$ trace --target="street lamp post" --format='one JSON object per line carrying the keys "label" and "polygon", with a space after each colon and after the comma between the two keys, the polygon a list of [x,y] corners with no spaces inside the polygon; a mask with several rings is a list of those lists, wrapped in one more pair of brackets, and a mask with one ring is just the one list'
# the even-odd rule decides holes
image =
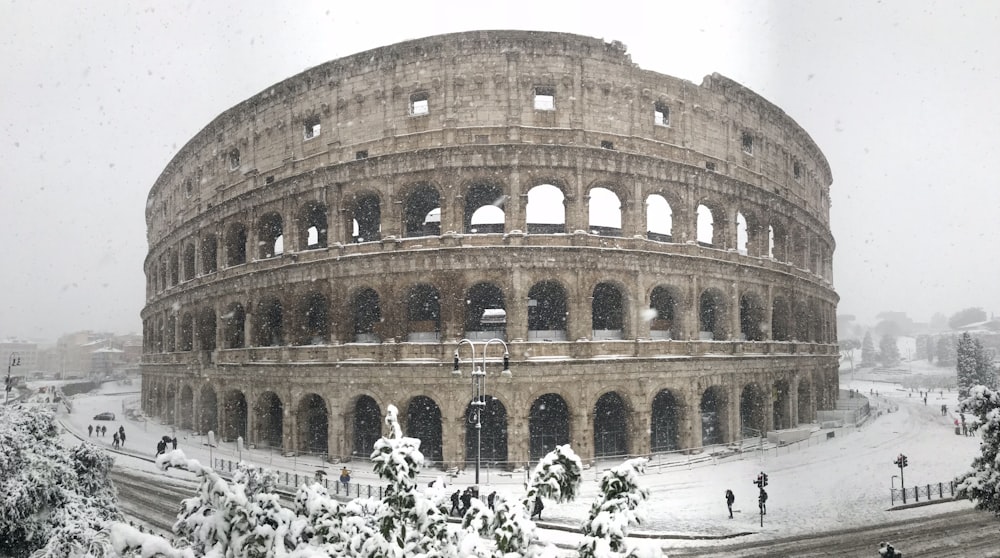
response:
{"label": "street lamp post", "polygon": [[[476,433],[475,483],[478,487],[480,479],[482,412],[487,405],[486,384],[487,375],[486,370],[486,357],[488,348],[493,342],[498,343],[504,347],[502,376],[507,377],[512,376],[509,367],[509,352],[505,342],[495,337],[485,342],[482,351],[482,365],[478,366],[476,362],[475,346],[474,342],[468,339],[459,340],[459,347],[464,344],[468,344],[472,351],[472,361],[473,368],[471,372],[472,392],[471,406],[473,411],[473,417]],[[457,348],[454,353],[453,370],[453,375],[460,376],[461,372],[459,368],[459,352]]]}
{"label": "street lamp post", "polygon": [[11,367],[20,365],[20,357],[18,352],[12,352],[9,357],[7,374],[5,384],[5,400],[4,404],[7,405],[9,397],[9,394],[12,388],[11,381]]}

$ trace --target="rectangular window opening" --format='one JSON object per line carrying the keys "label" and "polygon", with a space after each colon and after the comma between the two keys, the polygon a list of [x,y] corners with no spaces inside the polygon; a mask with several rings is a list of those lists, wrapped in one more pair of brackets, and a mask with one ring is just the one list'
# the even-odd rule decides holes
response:
{"label": "rectangular window opening", "polygon": [[366,150],[360,150],[356,152],[355,157],[356,160],[360,160],[368,158],[368,151]]}
{"label": "rectangular window opening", "polygon": [[713,172],[716,171],[716,163],[707,161],[706,160],[705,165],[706,169]]}
{"label": "rectangular window opening", "polygon": [[321,125],[319,117],[307,119],[304,123],[304,139],[311,139],[320,135],[321,131]]}
{"label": "rectangular window opening", "polygon": [[489,135],[476,135],[475,138],[475,143],[478,144],[488,144],[489,142]]}
{"label": "rectangular window opening", "polygon": [[747,154],[752,155],[753,153],[753,147],[754,139],[752,134],[748,132],[742,132],[742,151]]}
{"label": "rectangular window opening", "polygon": [[801,177],[801,167],[800,162],[797,161],[793,162],[793,175],[795,179],[800,179]]}
{"label": "rectangular window opening", "polygon": [[656,102],[654,105],[654,124],[658,126],[670,126],[669,113],[669,108],[664,102]]}
{"label": "rectangular window opening", "polygon": [[600,145],[602,149],[606,149],[613,150],[614,148],[613,142],[605,140],[602,140]]}
{"label": "rectangular window opening", "polygon": [[237,170],[240,166],[240,153],[238,149],[234,149],[229,152],[229,162],[230,170]]}
{"label": "rectangular window opening", "polygon": [[555,110],[554,101],[555,89],[550,87],[535,87],[534,104],[534,109],[550,111]]}
{"label": "rectangular window opening", "polygon": [[273,175],[272,175],[265,177],[265,184],[272,184],[274,181],[275,180]]}
{"label": "rectangular window opening", "polygon": [[410,114],[413,116],[420,116],[429,114],[429,93],[414,93],[410,97]]}

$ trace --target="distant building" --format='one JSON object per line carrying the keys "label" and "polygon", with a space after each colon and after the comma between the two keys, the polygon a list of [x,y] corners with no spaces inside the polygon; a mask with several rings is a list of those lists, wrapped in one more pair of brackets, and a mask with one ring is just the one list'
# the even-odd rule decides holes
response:
{"label": "distant building", "polygon": [[39,351],[37,343],[20,339],[11,338],[0,340],[0,355],[4,360],[5,364],[10,364],[12,356],[18,359],[19,365],[12,367],[11,376],[27,376],[39,369],[38,365],[39,359]]}

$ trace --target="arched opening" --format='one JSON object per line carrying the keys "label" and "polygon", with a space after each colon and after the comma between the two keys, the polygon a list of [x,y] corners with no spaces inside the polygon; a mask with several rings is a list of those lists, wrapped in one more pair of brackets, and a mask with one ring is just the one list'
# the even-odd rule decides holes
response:
{"label": "arched opening", "polygon": [[189,281],[195,279],[195,248],[193,244],[189,243],[184,247],[183,266],[183,276],[185,281]]}
{"label": "arched opening", "polygon": [[499,186],[487,184],[476,184],[469,189],[466,196],[463,221],[465,233],[470,234],[503,233],[505,217],[503,208],[507,197]]}
{"label": "arched opening", "polygon": [[218,247],[216,235],[210,233],[204,235],[201,240],[201,251],[202,269],[204,274],[213,273],[217,271],[218,261]]}
{"label": "arched opening", "polygon": [[164,339],[165,348],[166,352],[176,352],[176,343],[177,329],[176,324],[177,320],[176,315],[170,314],[166,321],[166,329]]}
{"label": "arched opening", "polygon": [[352,302],[353,329],[354,341],[358,343],[379,343],[380,339],[375,332],[375,326],[381,322],[381,313],[378,294],[372,289],[364,288],[355,295]]}
{"label": "arched opening", "polygon": [[623,456],[629,453],[628,423],[627,419],[628,413],[625,402],[617,392],[609,392],[600,397],[594,407],[594,417],[593,421],[595,457]]}
{"label": "arched opening", "polygon": [[376,194],[363,194],[356,199],[351,209],[352,217],[349,221],[353,224],[352,241],[356,243],[376,241],[381,239],[381,223],[380,200]]}
{"label": "arched opening", "polygon": [[740,334],[742,339],[746,341],[763,341],[765,337],[762,327],[764,316],[764,311],[763,304],[758,296],[752,293],[748,293],[741,296],[740,301]]}
{"label": "arched opening", "polygon": [[789,385],[787,381],[782,379],[775,382],[773,386],[773,400],[774,404],[773,411],[773,422],[775,430],[786,429],[791,427],[791,401]]}
{"label": "arched opening", "polygon": [[743,388],[740,398],[740,410],[741,434],[743,438],[764,436],[767,428],[766,419],[766,405],[765,392],[756,384],[749,384]]}
{"label": "arched opening", "polygon": [[256,320],[254,326],[255,346],[281,346],[284,342],[283,319],[283,311],[282,304],[277,298],[267,298],[258,303],[255,314]]}
{"label": "arched opening", "polygon": [[699,300],[699,337],[703,340],[723,340],[727,338],[725,326],[726,319],[724,295],[718,290],[713,288],[703,291]]}
{"label": "arched opening", "polygon": [[565,290],[560,284],[553,281],[544,281],[533,285],[528,294],[528,341],[535,341],[547,340],[552,341],[566,341],[566,323],[567,307]]}
{"label": "arched opening", "polygon": [[737,243],[736,249],[740,254],[747,255],[748,253],[749,234],[747,221],[743,213],[738,213],[736,221]]}
{"label": "arched opening", "polygon": [[616,286],[610,283],[600,283],[594,287],[592,295],[592,339],[597,340],[619,340],[623,338],[624,316],[624,302],[621,290]]}
{"label": "arched opening", "polygon": [[167,279],[167,266],[165,260],[161,259],[160,265],[158,267],[160,272],[159,279],[159,290],[161,291],[165,290],[168,286]]}
{"label": "arched opening", "polygon": [[233,223],[227,229],[225,240],[226,258],[226,263],[227,267],[245,264],[247,260],[247,231],[246,226],[242,223]]}
{"label": "arched opening", "polygon": [[440,209],[440,195],[434,187],[427,185],[422,185],[413,189],[406,198],[403,209],[404,227],[404,234],[407,237],[436,236],[441,234],[440,226],[441,222]]}
{"label": "arched opening", "polygon": [[264,215],[259,219],[257,227],[258,259],[265,259],[279,255],[283,253],[283,221],[280,214],[272,212]]}
{"label": "arched opening", "polygon": [[596,235],[607,236],[621,236],[621,226],[622,220],[620,199],[613,191],[602,187],[595,187],[590,190],[588,203],[589,219],[589,232]]}
{"label": "arched opening", "polygon": [[204,385],[200,392],[199,405],[198,428],[201,434],[207,434],[209,431],[218,433],[218,412],[217,397],[214,389],[208,385]]}
{"label": "arched opening", "polygon": [[713,247],[715,234],[715,221],[712,210],[708,207],[700,204],[697,208],[697,241],[699,245],[707,247]]}
{"label": "arched opening", "polygon": [[803,379],[799,381],[797,397],[798,423],[801,424],[815,421],[815,412],[812,403],[812,386],[809,380]]}
{"label": "arched opening", "polygon": [[300,401],[298,413],[299,431],[299,449],[304,452],[313,454],[326,455],[328,451],[328,420],[329,416],[326,403],[321,396],[312,393],[307,395]]}
{"label": "arched opening", "polygon": [[327,209],[326,205],[318,201],[309,201],[303,205],[299,213],[298,220],[299,246],[306,250],[326,247],[328,243],[328,236]]}
{"label": "arched opening", "polygon": [[196,330],[197,337],[200,350],[207,351],[212,351],[216,349],[216,316],[213,309],[206,307],[199,312]]}
{"label": "arched opening", "polygon": [[772,304],[772,310],[771,325],[772,339],[776,341],[789,341],[791,329],[789,303],[782,297],[774,297]]}
{"label": "arched opening", "polygon": [[672,210],[669,204],[664,197],[658,194],[654,194],[647,197],[646,206],[647,239],[662,242],[673,242],[672,229]]}
{"label": "arched opening", "polygon": [[319,345],[326,344],[329,337],[329,303],[326,296],[318,292],[309,292],[300,300],[301,332],[297,344]]}
{"label": "arched opening", "polygon": [[505,339],[506,312],[503,292],[499,287],[491,283],[478,283],[469,289],[466,296],[465,337],[474,341],[483,341],[495,338]]}
{"label": "arched opening", "polygon": [[171,384],[166,387],[165,406],[163,417],[166,423],[171,425],[176,424],[176,402],[177,394],[176,385]]}
{"label": "arched opening", "polygon": [[181,389],[180,400],[180,414],[179,427],[182,429],[193,429],[194,425],[194,396],[192,388],[185,384]]}
{"label": "arched opening", "polygon": [[179,342],[179,351],[191,351],[193,347],[194,325],[194,319],[191,313],[187,312],[181,316]]}
{"label": "arched opening", "polygon": [[656,452],[674,451],[680,449],[679,436],[681,413],[681,404],[670,390],[661,390],[655,395],[652,406],[651,427],[651,451]]}
{"label": "arched opening", "polygon": [[725,435],[724,426],[727,418],[725,409],[726,403],[725,390],[719,386],[712,386],[703,393],[699,407],[701,416],[702,436],[702,446],[721,444],[725,441]]}
{"label": "arched opening", "polygon": [[650,313],[652,317],[650,324],[650,338],[655,339],[679,339],[679,329],[676,319],[678,307],[677,298],[670,287],[656,286],[650,294],[650,308],[656,314]]}
{"label": "arched opening", "polygon": [[431,398],[424,396],[417,396],[412,399],[407,407],[406,436],[421,439],[420,449],[424,456],[428,467],[433,462],[441,463],[442,459],[442,415],[439,407]]}
{"label": "arched opening", "polygon": [[236,441],[238,437],[243,437],[247,442],[247,404],[245,396],[242,392],[233,390],[227,393],[225,398],[224,409],[225,413],[223,439],[227,441]]}
{"label": "arched opening", "polygon": [[528,201],[526,207],[526,223],[529,234],[554,234],[565,233],[565,217],[564,194],[558,187],[550,184],[542,184],[533,187],[528,192],[527,197]]}
{"label": "arched opening", "polygon": [[775,260],[787,263],[791,261],[791,249],[789,236],[785,227],[778,223],[773,223],[770,227],[770,235],[772,239],[772,256]]}
{"label": "arched opening", "polygon": [[408,323],[408,334],[407,341],[412,342],[438,342],[440,333],[440,314],[439,293],[433,286],[425,284],[419,284],[411,287],[406,298]]}
{"label": "arched opening", "polygon": [[231,303],[227,308],[226,312],[222,317],[224,321],[224,347],[228,349],[243,348],[245,337],[245,311],[242,305],[238,303]]}
{"label": "arched opening", "polygon": [[[507,412],[505,406],[497,399],[488,396],[480,417],[481,429],[480,428],[481,443],[479,447],[481,463],[492,464],[507,462],[508,457],[508,445]],[[477,456],[475,418],[474,409],[470,404],[466,410],[465,453],[465,460],[467,465],[474,464]]]}
{"label": "arched opening", "polygon": [[367,458],[373,453],[375,442],[380,438],[381,420],[381,413],[378,405],[371,396],[363,395],[356,400],[353,421],[353,434],[354,434],[352,455]]}
{"label": "arched opening", "polygon": [[276,448],[283,448],[283,419],[284,409],[280,397],[273,392],[268,391],[260,395],[255,406],[256,442],[260,446]]}
{"label": "arched opening", "polygon": [[178,255],[175,250],[171,249],[168,256],[170,281],[170,286],[176,285],[179,281],[179,268]]}
{"label": "arched opening", "polygon": [[529,457],[533,462],[543,457],[557,446],[569,443],[569,412],[565,401],[560,395],[549,393],[537,398],[532,405],[529,416]]}

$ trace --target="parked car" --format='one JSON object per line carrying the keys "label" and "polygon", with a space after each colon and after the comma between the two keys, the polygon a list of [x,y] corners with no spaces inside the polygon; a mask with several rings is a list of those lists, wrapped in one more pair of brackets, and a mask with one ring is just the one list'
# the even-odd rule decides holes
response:
{"label": "parked car", "polygon": [[93,420],[103,420],[114,421],[116,417],[114,413],[108,412],[104,412],[94,416]]}

